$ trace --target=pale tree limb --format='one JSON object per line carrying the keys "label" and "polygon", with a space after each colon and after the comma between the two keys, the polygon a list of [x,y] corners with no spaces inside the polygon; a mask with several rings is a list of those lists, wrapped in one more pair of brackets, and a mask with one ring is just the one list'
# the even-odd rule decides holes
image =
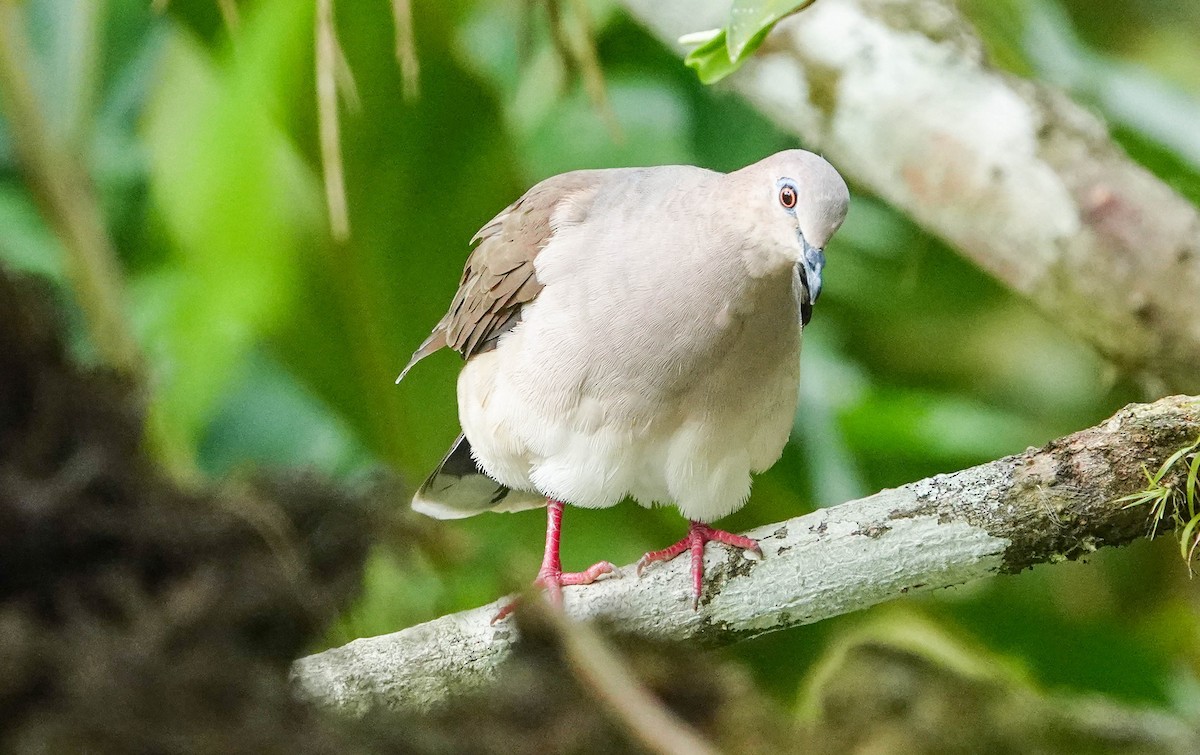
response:
{"label": "pale tree limb", "polygon": [[[725,548],[710,546],[706,553],[707,589],[698,612],[691,609],[685,558],[649,570],[639,580],[631,566],[618,570],[616,578],[564,590],[565,611],[576,619],[608,618],[626,630],[656,638],[726,643],[867,608],[913,591],[937,589],[1085,555],[1102,546],[1126,544],[1149,533],[1145,508],[1128,508],[1115,500],[1144,486],[1143,463],[1153,468],[1200,434],[1200,397],[1176,396],[1150,404],[1129,406],[1104,423],[1020,454],[951,474],[937,476],[746,533],[759,539],[766,558],[755,562]],[[516,636],[511,622],[490,625],[501,602],[441,618],[388,635],[363,639],[299,660],[292,671],[301,695],[359,715],[377,706],[425,711],[458,694],[483,687],[494,679]]]}
{"label": "pale tree limb", "polygon": [[[1124,154],[1110,138],[1102,121],[1054,89],[1000,72],[987,63],[981,41],[951,0],[820,0],[805,11],[780,23],[761,49],[728,83],[775,123],[830,159],[852,182],[880,195],[1020,294],[1130,374],[1148,383],[1153,394],[1200,391],[1200,318],[1195,315],[1200,292],[1200,215],[1198,209]],[[680,35],[726,23],[730,0],[624,0],[625,7],[672,47]]]}

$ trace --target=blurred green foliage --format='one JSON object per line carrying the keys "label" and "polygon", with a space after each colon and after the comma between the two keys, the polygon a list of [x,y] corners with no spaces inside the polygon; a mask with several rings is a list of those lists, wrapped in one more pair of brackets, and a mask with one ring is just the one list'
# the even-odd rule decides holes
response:
{"label": "blurred green foliage", "polygon": [[[336,3],[336,27],[361,106],[340,111],[351,234],[344,244],[330,240],[324,211],[314,88],[312,5],[294,0],[252,0],[229,20],[212,0],[173,0],[158,14],[138,0],[109,0],[90,26],[71,0],[29,0],[24,6],[35,54],[33,79],[53,125],[87,166],[129,279],[129,314],[148,360],[154,421],[169,431],[174,451],[215,477],[258,465],[304,465],[349,478],[386,463],[416,485],[456,435],[454,355],[432,357],[397,387],[393,378],[448,304],[474,231],[536,180],[569,169],[686,162],[728,171],[797,143],[721,89],[706,89],[682,62],[609,2],[592,3],[593,31],[619,135],[613,133],[556,54],[540,6],[475,0],[414,3],[421,97],[404,99],[388,3]],[[792,443],[777,466],[757,480],[751,504],[722,524],[735,530],[1024,449],[1100,420],[1140,394],[1091,352],[879,200],[857,189],[848,221],[830,248],[825,296],[806,338],[802,399]],[[1200,713],[1200,624],[1194,587],[1168,544],[1143,544],[1118,553],[913,600],[915,609],[1007,655],[1041,683],[1089,689]],[[963,0],[998,65],[1064,85],[1111,119],[1125,148],[1195,201],[1200,198],[1198,10],[1163,0],[1009,0],[999,3]],[[366,594],[330,643],[398,628],[489,600],[535,573],[544,525],[539,511],[450,522],[456,552],[400,564],[382,549],[371,563]],[[684,523],[673,509],[646,510],[627,504],[605,511],[568,511],[564,549],[568,569],[604,558],[622,564],[678,538]],[[63,249],[42,218],[19,173],[7,127],[0,117],[0,260],[56,283],[80,333],[63,272]],[[735,648],[766,688],[791,701],[803,672],[827,643],[863,618],[852,616],[763,638]]]}

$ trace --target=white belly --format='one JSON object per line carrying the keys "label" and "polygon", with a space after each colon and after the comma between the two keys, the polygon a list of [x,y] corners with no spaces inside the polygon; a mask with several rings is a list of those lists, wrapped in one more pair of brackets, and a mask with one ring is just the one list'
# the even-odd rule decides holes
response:
{"label": "white belly", "polygon": [[[478,462],[495,480],[515,489],[537,492],[581,507],[612,507],[628,494],[642,504],[674,503],[685,517],[710,522],[741,507],[750,493],[751,473],[767,469],[777,460],[787,440],[795,413],[799,374],[799,322],[789,286],[765,306],[744,314],[713,313],[712,322],[672,336],[659,334],[659,342],[629,343],[630,329],[595,325],[576,310],[546,298],[529,307],[526,319],[505,337],[498,348],[470,359],[458,381],[460,421]],[[544,316],[545,307],[557,315]]]}

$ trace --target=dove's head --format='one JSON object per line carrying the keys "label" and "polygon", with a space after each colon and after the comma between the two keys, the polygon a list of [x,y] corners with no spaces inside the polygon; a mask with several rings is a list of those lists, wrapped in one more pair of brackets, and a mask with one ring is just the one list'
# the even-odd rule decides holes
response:
{"label": "dove's head", "polygon": [[824,247],[844,221],[849,201],[848,188],[839,173],[822,157],[803,150],[787,150],[775,154],[729,175],[735,182],[740,201],[749,202],[752,225],[747,229],[751,267],[765,272],[783,265],[800,265],[813,302],[820,293],[824,263]]}

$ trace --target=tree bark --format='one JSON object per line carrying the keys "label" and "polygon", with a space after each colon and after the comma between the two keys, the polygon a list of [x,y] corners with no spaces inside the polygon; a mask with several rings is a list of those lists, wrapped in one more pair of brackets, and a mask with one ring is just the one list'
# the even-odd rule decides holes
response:
{"label": "tree bark", "polygon": [[[780,23],[754,58],[730,78],[730,85],[779,126],[798,135],[807,147],[824,153],[852,182],[881,196],[953,246],[1148,387],[1152,394],[1200,391],[1200,215],[1198,209],[1128,157],[1112,142],[1102,121],[1054,89],[1000,72],[988,65],[981,41],[950,0],[821,0],[803,12]],[[676,48],[679,35],[726,23],[729,0],[624,0],[624,5],[666,43]]]}
{"label": "tree bark", "polygon": [[[706,550],[706,591],[698,611],[691,610],[687,558],[648,568],[640,579],[630,565],[619,570],[614,578],[564,591],[564,609],[575,619],[607,618],[629,631],[659,638],[721,644],[862,609],[909,593],[962,584],[1001,573],[1017,573],[1035,564],[1074,559],[1105,546],[1121,545],[1150,534],[1145,507],[1127,508],[1115,499],[1144,487],[1143,464],[1153,469],[1200,434],[1200,397],[1174,396],[1152,404],[1130,405],[1102,424],[1019,454],[947,475],[940,475],[746,533],[760,540],[766,558],[758,562],[715,544]],[[492,680],[515,639],[512,623],[489,624],[502,602],[444,617],[388,635],[362,639],[297,661],[292,672],[297,689],[304,696],[359,715],[376,706],[427,711],[453,695],[484,686]]]}

